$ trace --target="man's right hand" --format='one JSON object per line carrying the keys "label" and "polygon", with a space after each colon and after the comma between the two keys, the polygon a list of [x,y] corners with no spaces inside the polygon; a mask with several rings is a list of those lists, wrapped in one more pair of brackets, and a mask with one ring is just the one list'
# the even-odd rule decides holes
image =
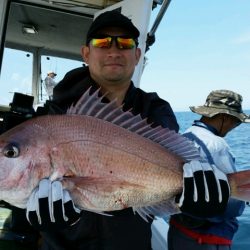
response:
{"label": "man's right hand", "polygon": [[63,229],[77,222],[80,218],[80,209],[76,208],[67,190],[63,189],[62,185],[60,181],[54,181],[52,182],[48,179],[42,179],[39,183],[39,185],[32,193],[27,203],[26,216],[31,225],[40,231],[58,230]]}

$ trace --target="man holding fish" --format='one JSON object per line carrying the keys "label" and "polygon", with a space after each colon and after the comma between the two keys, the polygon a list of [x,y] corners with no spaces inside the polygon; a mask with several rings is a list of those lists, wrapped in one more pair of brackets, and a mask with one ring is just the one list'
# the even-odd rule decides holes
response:
{"label": "man holding fish", "polygon": [[[5,165],[10,164],[10,159],[16,159],[23,154],[33,154],[32,161],[28,163],[30,171],[36,169],[36,180],[42,179],[35,189],[35,180],[24,174],[18,179],[25,178],[25,184],[29,181],[34,189],[27,202],[27,218],[34,227],[42,232],[42,250],[77,249],[125,250],[130,249],[142,250],[151,249],[151,225],[154,215],[162,215],[181,211],[198,216],[214,216],[223,212],[227,203],[230,191],[227,178],[222,172],[205,162],[201,162],[194,146],[185,138],[176,133],[179,128],[175,117],[169,104],[154,93],[146,93],[139,88],[135,88],[131,79],[141,53],[138,43],[139,31],[128,18],[116,11],[110,11],[102,14],[95,19],[87,33],[86,44],[82,49],[82,57],[89,66],[70,71],[54,89],[53,101],[41,113],[54,115],[37,117],[35,126],[31,121],[23,131],[20,127],[0,137],[0,146],[4,142]],[[33,136],[28,127],[39,129],[38,144],[26,138]],[[21,150],[18,143],[14,143],[18,132],[27,146]],[[24,207],[23,200],[27,200],[28,190],[15,204]],[[15,203],[7,192],[3,196],[6,202]],[[99,93],[105,96],[100,100]],[[49,153],[43,157],[45,151]],[[40,160],[37,164],[36,157]],[[28,135],[24,136],[28,129]]]}

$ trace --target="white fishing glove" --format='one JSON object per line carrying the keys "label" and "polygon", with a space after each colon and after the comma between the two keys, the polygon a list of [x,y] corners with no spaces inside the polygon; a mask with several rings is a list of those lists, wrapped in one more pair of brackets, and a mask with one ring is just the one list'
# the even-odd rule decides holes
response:
{"label": "white fishing glove", "polygon": [[63,189],[62,185],[60,181],[54,181],[52,182],[48,179],[42,179],[39,183],[38,187],[34,189],[27,203],[26,215],[27,219],[32,226],[39,230],[44,231],[50,230],[61,229],[73,224],[79,220],[80,216],[80,209],[76,208],[67,190]]}
{"label": "white fishing glove", "polygon": [[230,193],[230,188],[225,174],[219,170],[216,166],[211,164],[198,161],[191,161],[190,163],[186,163],[183,167],[183,191],[181,195],[176,197],[176,201],[179,206],[181,211],[187,214],[192,215],[198,217],[213,217],[222,214],[226,209]]}

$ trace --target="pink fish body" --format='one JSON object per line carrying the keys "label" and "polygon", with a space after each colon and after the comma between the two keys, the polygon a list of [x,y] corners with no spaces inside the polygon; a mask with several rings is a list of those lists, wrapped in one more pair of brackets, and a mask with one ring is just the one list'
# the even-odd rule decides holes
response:
{"label": "pink fish body", "polygon": [[38,117],[25,122],[8,131],[0,136],[0,147],[1,151],[0,160],[0,199],[19,207],[25,208],[29,196],[42,178],[58,179],[62,181],[65,188],[68,189],[75,203],[79,208],[97,212],[119,210],[129,207],[139,210],[143,207],[158,207],[164,204],[164,210],[172,211],[178,208],[173,203],[175,195],[182,191],[182,166],[187,160],[199,158],[196,150],[188,140],[172,131],[158,127],[152,128],[138,116],[134,117],[130,112],[124,112],[114,106],[114,103],[102,104],[96,92],[91,97],[87,91],[77,105],[69,110],[68,114],[62,115],[50,115]]}

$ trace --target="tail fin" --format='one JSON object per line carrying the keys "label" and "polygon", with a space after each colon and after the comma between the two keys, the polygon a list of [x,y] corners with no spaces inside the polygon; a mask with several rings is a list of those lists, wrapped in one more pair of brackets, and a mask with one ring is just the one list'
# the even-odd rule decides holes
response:
{"label": "tail fin", "polygon": [[237,199],[246,201],[250,201],[250,170],[244,170],[246,171],[242,171],[230,174],[227,175],[231,189],[231,195],[232,197]]}

